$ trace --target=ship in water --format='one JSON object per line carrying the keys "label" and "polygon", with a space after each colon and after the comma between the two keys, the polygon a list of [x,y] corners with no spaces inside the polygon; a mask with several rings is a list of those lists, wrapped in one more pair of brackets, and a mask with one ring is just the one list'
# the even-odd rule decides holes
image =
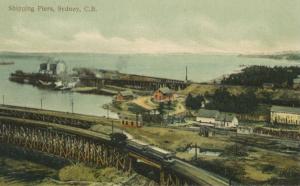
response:
{"label": "ship in water", "polygon": [[13,61],[0,61],[0,65],[12,65],[16,63]]}

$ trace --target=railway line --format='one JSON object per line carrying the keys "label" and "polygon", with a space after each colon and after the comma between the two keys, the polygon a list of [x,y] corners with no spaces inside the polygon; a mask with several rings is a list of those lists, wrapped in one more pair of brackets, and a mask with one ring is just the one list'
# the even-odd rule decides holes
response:
{"label": "railway line", "polygon": [[86,129],[90,128],[93,124],[99,123],[103,124],[110,125],[112,120],[114,120],[114,122],[118,122],[116,120],[112,119],[108,119],[104,117],[89,116],[87,115],[77,114],[73,113],[56,111],[40,109],[26,107],[22,107],[9,105],[0,105],[0,116],[8,116],[18,118],[29,119],[39,121],[43,121],[48,122],[65,125]]}
{"label": "railway line", "polygon": [[174,157],[169,152],[134,141],[127,140],[124,144],[115,143],[112,139],[111,135],[104,134],[87,130],[90,126],[97,122],[109,122],[102,118],[98,118],[90,116],[43,110],[1,105],[0,108],[0,143],[6,143],[55,155],[72,160],[95,164],[101,166],[114,166],[124,171],[133,172],[135,166],[150,166],[154,171],[158,173],[159,177],[157,181],[162,185],[229,185],[226,179],[219,177],[204,170],[196,167]]}

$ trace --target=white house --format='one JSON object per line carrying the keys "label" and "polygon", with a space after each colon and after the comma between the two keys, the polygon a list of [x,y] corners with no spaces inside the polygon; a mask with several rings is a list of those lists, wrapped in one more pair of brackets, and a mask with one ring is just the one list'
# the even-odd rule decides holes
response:
{"label": "white house", "polygon": [[203,124],[206,125],[213,126],[217,128],[230,128],[237,127],[238,123],[238,120],[235,114],[231,113],[220,112],[216,110],[199,109],[195,114],[196,120],[196,121],[200,123],[202,126]]}
{"label": "white house", "polygon": [[219,113],[216,118],[215,121],[216,119],[216,127],[219,128],[230,128],[237,127],[238,125],[238,120],[235,114],[231,113],[227,113],[223,112],[225,113]]}

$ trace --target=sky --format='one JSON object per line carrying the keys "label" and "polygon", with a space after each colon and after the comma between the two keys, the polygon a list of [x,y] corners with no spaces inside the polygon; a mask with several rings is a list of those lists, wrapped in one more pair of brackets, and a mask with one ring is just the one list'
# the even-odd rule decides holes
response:
{"label": "sky", "polygon": [[[25,0],[0,0],[0,51],[37,52],[80,52],[103,53],[148,53],[153,54],[164,53],[267,53],[281,51],[300,50],[300,0]],[[58,12],[59,7],[79,7],[82,12]],[[38,6],[52,7],[54,12],[44,12],[38,11]],[[13,7],[34,7],[35,11],[17,11]],[[96,11],[90,12],[84,11],[86,7],[95,7]]]}

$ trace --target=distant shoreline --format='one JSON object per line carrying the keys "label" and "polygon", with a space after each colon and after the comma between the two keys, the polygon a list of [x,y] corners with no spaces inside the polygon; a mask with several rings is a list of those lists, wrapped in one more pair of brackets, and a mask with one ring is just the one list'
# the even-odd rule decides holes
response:
{"label": "distant shoreline", "polygon": [[242,57],[255,58],[265,58],[277,60],[287,60],[300,61],[300,51],[298,52],[283,52],[271,54],[242,54],[238,55],[238,57]]}

